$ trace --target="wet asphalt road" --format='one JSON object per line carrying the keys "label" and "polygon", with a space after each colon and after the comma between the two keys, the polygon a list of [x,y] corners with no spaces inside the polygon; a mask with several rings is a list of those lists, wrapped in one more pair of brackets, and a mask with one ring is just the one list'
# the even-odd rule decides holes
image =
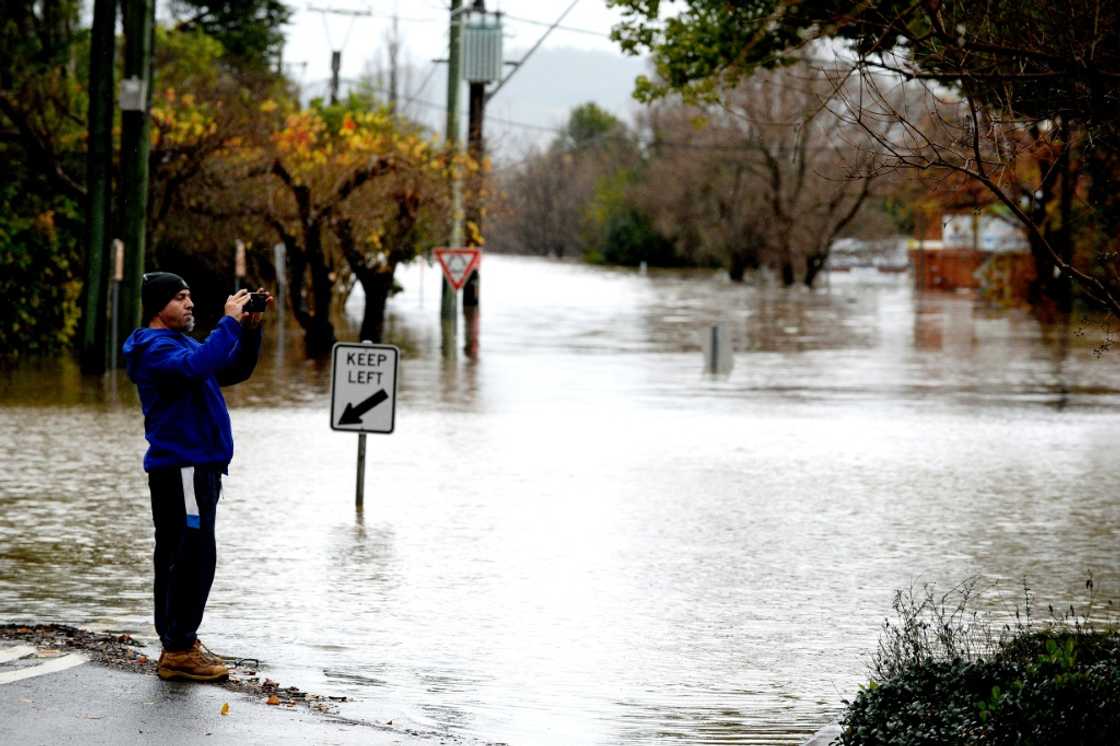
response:
{"label": "wet asphalt road", "polygon": [[[454,742],[434,735],[415,734],[307,710],[271,706],[216,686],[162,681],[154,676],[110,669],[93,662],[75,668],[0,685],[0,743],[22,746],[65,744],[254,744],[355,744],[425,746]],[[229,703],[229,715],[220,715],[224,703]]]}

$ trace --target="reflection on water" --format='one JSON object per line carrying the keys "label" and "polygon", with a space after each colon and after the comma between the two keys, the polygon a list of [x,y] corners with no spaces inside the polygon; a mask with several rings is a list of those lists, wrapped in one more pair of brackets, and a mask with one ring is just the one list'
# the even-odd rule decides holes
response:
{"label": "reflection on water", "polygon": [[[203,632],[216,650],[263,659],[270,676],[310,689],[355,697],[350,713],[514,744],[648,742],[795,743],[828,721],[860,682],[893,590],[916,581],[954,582],[979,573],[1011,594],[1025,575],[1043,599],[1066,600],[1091,567],[1107,589],[1117,575],[1118,483],[1111,450],[1119,435],[1120,379],[1114,360],[1092,355],[1093,339],[1067,327],[1041,325],[1025,312],[984,309],[963,296],[914,296],[904,277],[839,275],[821,292],[736,286],[711,273],[648,273],[499,257],[488,259],[477,355],[467,354],[463,322],[449,355],[442,350],[437,272],[413,268],[400,277],[407,290],[392,301],[386,333],[402,351],[396,433],[369,437],[365,511],[354,512],[355,438],[328,430],[329,368],[300,358],[299,331],[272,325],[257,374],[229,393],[238,448],[219,512],[219,571]],[[72,364],[27,365],[0,380],[0,618],[104,625],[149,633],[151,523],[141,459],[144,443],[136,395],[126,380],[83,379]],[[737,361],[727,377],[704,374],[700,333],[719,321],[731,328]],[[340,337],[354,339],[359,307],[354,299]]]}

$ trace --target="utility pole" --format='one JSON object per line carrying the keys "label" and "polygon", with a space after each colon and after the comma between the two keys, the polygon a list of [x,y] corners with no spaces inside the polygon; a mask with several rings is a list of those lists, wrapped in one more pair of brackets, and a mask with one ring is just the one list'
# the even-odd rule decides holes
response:
{"label": "utility pole", "polygon": [[124,79],[121,86],[122,132],[121,138],[124,221],[124,242],[127,249],[125,271],[121,289],[123,301],[118,327],[120,338],[125,338],[140,322],[142,277],[145,265],[149,171],[150,125],[148,112],[150,105],[155,0],[130,0],[125,6],[124,27],[125,41]]}
{"label": "utility pole", "polygon": [[400,43],[399,34],[398,16],[394,12],[392,30],[388,41],[389,57],[389,106],[391,114],[396,115],[398,103],[398,64]]}
{"label": "utility pole", "polygon": [[116,7],[116,0],[95,0],[90,50],[87,180],[88,202],[87,206],[86,267],[80,356],[82,370],[87,373],[103,373],[106,365],[106,311],[107,249],[109,242],[111,217],[112,141]]}
{"label": "utility pole", "polygon": [[[459,136],[459,106],[461,19],[462,0],[450,0],[449,56],[448,62],[446,137],[448,146],[453,153],[457,153]],[[462,187],[459,179],[453,177],[451,187],[452,194],[450,247],[462,246]],[[457,318],[456,293],[445,277],[442,277],[441,319],[454,329],[454,323]]]}
{"label": "utility pole", "polygon": [[[338,104],[339,88],[339,81],[341,62],[341,49],[331,51],[331,75],[329,97],[330,105]],[[329,14],[351,17],[351,23],[350,30],[352,30],[354,20],[360,17],[368,17],[373,15],[371,11],[365,11],[319,7],[310,4],[307,9],[311,12],[317,12],[325,15]],[[349,37],[349,30],[341,46],[345,47]],[[331,44],[328,31],[328,44]]]}
{"label": "utility pole", "polygon": [[[484,155],[483,129],[486,99],[486,82],[471,80],[469,87],[468,139],[468,154],[480,167]],[[484,177],[480,168],[472,176],[470,188],[470,203],[467,209],[466,218],[475,228],[467,238],[467,245],[478,246],[482,231],[482,199],[481,194]],[[480,269],[476,269],[468,279],[464,287],[462,300],[464,315],[468,317],[468,331],[471,327],[471,315],[479,307],[480,285]],[[486,10],[484,0],[474,0],[472,10],[484,14]]]}
{"label": "utility pole", "polygon": [[331,105],[338,104],[339,80],[341,61],[341,51],[336,50],[331,52],[331,70],[330,93],[329,101]]}

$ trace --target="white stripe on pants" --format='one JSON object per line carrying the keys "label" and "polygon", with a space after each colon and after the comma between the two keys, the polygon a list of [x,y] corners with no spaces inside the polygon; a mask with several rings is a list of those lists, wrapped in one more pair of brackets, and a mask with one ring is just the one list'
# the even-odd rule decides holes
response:
{"label": "white stripe on pants", "polygon": [[195,468],[193,467],[183,467],[181,470],[186,521],[188,528],[200,528],[200,515],[195,492],[194,475],[195,477]]}

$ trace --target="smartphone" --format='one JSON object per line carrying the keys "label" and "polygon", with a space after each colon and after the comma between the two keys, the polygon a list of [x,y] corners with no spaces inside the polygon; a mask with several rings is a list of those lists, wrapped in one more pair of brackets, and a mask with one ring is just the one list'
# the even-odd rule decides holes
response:
{"label": "smartphone", "polygon": [[265,311],[267,306],[268,293],[258,293],[254,292],[250,294],[248,302],[243,306],[243,311],[253,313],[260,313]]}

